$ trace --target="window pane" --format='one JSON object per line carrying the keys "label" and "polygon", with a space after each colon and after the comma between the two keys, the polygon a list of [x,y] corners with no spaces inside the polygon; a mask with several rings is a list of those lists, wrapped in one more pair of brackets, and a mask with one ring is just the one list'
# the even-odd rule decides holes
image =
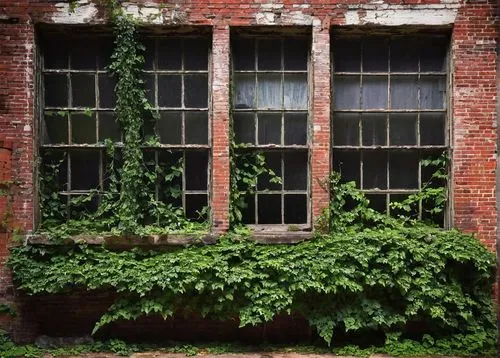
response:
{"label": "window pane", "polygon": [[185,70],[207,70],[208,62],[208,41],[205,39],[188,39],[184,41],[184,66]]}
{"label": "window pane", "polygon": [[420,118],[420,137],[421,145],[445,145],[445,113],[421,113]]}
{"label": "window pane", "polygon": [[207,184],[208,178],[207,174],[208,158],[207,152],[197,151],[191,152],[185,152],[185,171],[186,179],[185,177],[186,187],[187,190],[207,190]]}
{"label": "window pane", "polygon": [[284,137],[285,145],[307,145],[307,113],[285,113],[284,122]]}
{"label": "window pane", "polygon": [[178,39],[159,39],[158,42],[158,69],[163,70],[181,70],[182,66],[182,50],[181,41]]}
{"label": "window pane", "polygon": [[186,194],[186,206],[185,210],[186,214],[186,218],[193,220],[202,222],[206,220],[206,216],[202,212],[203,208],[208,205],[207,195],[201,194],[191,195],[193,194]]}
{"label": "window pane", "polygon": [[363,72],[384,72],[388,71],[388,38],[372,37],[367,37],[363,42]]}
{"label": "window pane", "polygon": [[44,114],[43,129],[43,135],[44,133],[43,142],[45,144],[68,144],[68,122],[66,113],[61,115],[55,112],[48,112]]}
{"label": "window pane", "polygon": [[258,134],[259,144],[281,144],[281,113],[258,113]]}
{"label": "window pane", "polygon": [[42,163],[41,172],[42,170],[42,175],[50,173],[50,175],[55,175],[54,169],[58,171],[56,180],[57,190],[63,191],[68,189],[67,167],[67,155],[65,151],[61,150],[56,150],[50,149],[44,150],[42,149],[41,153]]}
{"label": "window pane", "polygon": [[340,146],[344,145],[349,146],[356,146],[360,145],[359,140],[359,114],[347,113],[336,113],[333,120],[333,134],[333,144],[336,146]]}
{"label": "window pane", "polygon": [[[409,212],[398,209],[390,208],[390,214],[393,216],[403,215],[406,216],[410,215],[411,217],[416,218],[418,217],[418,204],[416,205],[412,205],[411,209],[413,209]],[[402,202],[408,198],[410,196],[407,194],[392,194],[388,197],[391,203],[396,202]]]}
{"label": "window pane", "polygon": [[337,76],[334,80],[333,93],[334,91],[334,108],[339,109],[360,109],[360,80],[359,76]]}
{"label": "window pane", "polygon": [[367,194],[366,197],[369,201],[369,207],[381,213],[386,213],[387,204],[386,201],[386,197],[388,197],[384,194]]}
{"label": "window pane", "polygon": [[99,185],[99,151],[95,150],[74,150],[70,152],[71,168],[71,190],[84,190],[97,189]]}
{"label": "window pane", "polygon": [[356,182],[356,185],[359,189],[360,185],[360,153],[356,151],[357,152],[341,151],[337,151],[333,153],[333,170],[341,174],[341,182],[345,183],[352,181]]}
{"label": "window pane", "polygon": [[252,39],[239,39],[233,42],[232,48],[232,52],[233,64],[235,70],[255,70],[255,41]]}
{"label": "window pane", "polygon": [[115,89],[116,82],[114,78],[108,75],[99,74],[99,102],[100,100],[99,107],[102,108],[114,108],[116,104],[116,100]]}
{"label": "window pane", "polygon": [[422,72],[429,71],[446,71],[446,56],[448,45],[448,39],[441,37],[430,37],[426,39],[421,49],[420,66]]}
{"label": "window pane", "polygon": [[98,67],[101,71],[107,68],[111,62],[111,57],[113,50],[114,46],[113,39],[109,37],[105,38],[101,38],[96,42],[98,50],[97,54],[98,60]]}
{"label": "window pane", "polygon": [[145,61],[144,64],[144,69],[147,70],[153,70],[154,66],[155,56],[155,40],[153,39],[147,39],[142,41],[145,47],[144,56]]}
{"label": "window pane", "polygon": [[182,78],[180,75],[158,75],[158,103],[159,107],[181,108]]}
{"label": "window pane", "polygon": [[362,128],[362,146],[378,146],[386,144],[386,114],[366,113],[361,114]]}
{"label": "window pane", "polygon": [[285,224],[301,224],[307,222],[307,195],[303,194],[288,194],[284,196],[284,220]]}
{"label": "window pane", "polygon": [[72,98],[72,102],[73,107],[95,107],[95,76],[87,74],[71,74]]}
{"label": "window pane", "polygon": [[445,109],[444,99],[445,87],[444,81],[444,77],[440,76],[424,76],[420,78],[420,103],[422,109]]}
{"label": "window pane", "polygon": [[388,88],[387,90],[388,81],[387,77],[373,76],[363,76],[362,95],[362,109],[383,109],[387,108]]}
{"label": "window pane", "polygon": [[186,144],[208,144],[208,112],[185,112],[185,138]]}
{"label": "window pane", "polygon": [[342,39],[334,40],[332,44],[333,50],[333,64],[336,72],[360,72],[361,47],[361,43],[360,39],[354,38],[356,39]]}
{"label": "window pane", "polygon": [[411,114],[399,113],[394,113],[390,115],[390,145],[416,145],[417,143],[416,126],[417,128],[417,115],[412,113]]}
{"label": "window pane", "polygon": [[182,121],[181,112],[162,111],[160,114],[160,118],[157,122],[157,132],[160,138],[160,142],[164,144],[181,144],[182,132]]}
{"label": "window pane", "polygon": [[71,45],[71,68],[78,70],[95,70],[96,68],[97,50],[94,39],[86,39],[74,40],[73,38]]}
{"label": "window pane", "polygon": [[363,189],[387,189],[387,153],[378,151],[363,152]]}
{"label": "window pane", "polygon": [[282,224],[281,215],[282,210],[281,205],[281,195],[277,194],[258,194],[258,224]]}
{"label": "window pane", "polygon": [[418,189],[418,154],[414,152],[396,152],[390,154],[390,188],[395,189]]}
{"label": "window pane", "polygon": [[69,51],[67,45],[67,39],[65,38],[60,37],[51,40],[45,39],[42,46],[44,67],[46,69],[68,69]]}
{"label": "window pane", "polygon": [[252,75],[235,75],[234,86],[234,92],[233,105],[235,109],[244,109],[255,108],[255,77]]}
{"label": "window pane", "polygon": [[95,113],[88,114],[80,112],[76,112],[71,114],[71,125],[72,143],[82,144],[85,143],[92,144],[96,143],[96,122]]}
{"label": "window pane", "polygon": [[307,109],[308,100],[308,96],[307,75],[284,75],[284,109]]}
{"label": "window pane", "polygon": [[258,74],[258,108],[262,109],[271,108],[275,109],[277,108],[281,108],[281,75],[267,74]]}
{"label": "window pane", "polygon": [[255,115],[252,113],[233,113],[235,139],[236,143],[244,143],[255,144]]}
{"label": "window pane", "polygon": [[418,76],[391,76],[391,107],[394,109],[416,109],[418,100]]}
{"label": "window pane", "polygon": [[258,40],[258,70],[281,70],[281,40]]}
{"label": "window pane", "polygon": [[284,190],[306,190],[307,188],[308,157],[308,153],[301,151],[296,151],[292,152],[288,152],[284,153]]}
{"label": "window pane", "polygon": [[[158,164],[161,173],[171,173],[176,174],[171,176],[160,175],[159,186],[159,199],[163,201],[171,204],[177,207],[182,207],[182,176],[183,151],[178,151],[160,150],[158,153]],[[153,151],[152,150],[147,162],[150,163],[151,170],[154,171],[155,160]]]}
{"label": "window pane", "polygon": [[54,74],[44,74],[44,88],[45,106],[56,107],[68,107],[68,83],[66,75]]}
{"label": "window pane", "polygon": [[417,39],[410,37],[402,37],[394,38],[391,43],[391,47],[390,51],[391,55],[391,71],[396,72],[418,72],[418,60],[419,44]]}
{"label": "window pane", "polygon": [[114,112],[99,112],[99,141],[102,142],[106,139],[110,139],[114,141],[121,141],[121,133],[120,126],[116,119]]}
{"label": "window pane", "polygon": [[300,39],[288,39],[284,41],[284,70],[307,70],[308,48],[309,41]]}
{"label": "window pane", "polygon": [[143,82],[144,80],[144,86],[146,97],[148,101],[152,106],[156,106],[155,95],[155,80],[154,75],[143,74],[142,77]]}
{"label": "window pane", "polygon": [[245,198],[245,202],[247,206],[247,207],[242,210],[242,222],[245,224],[255,224],[255,203],[256,195],[251,195],[253,196],[246,196]]}
{"label": "window pane", "polygon": [[[281,153],[277,152],[267,152],[264,154],[265,156],[266,167],[273,171],[276,176],[282,178],[281,165]],[[257,187],[258,190],[266,190],[264,189],[273,190],[281,190],[282,185],[278,183],[271,183],[269,175],[265,174],[259,177]]]}
{"label": "window pane", "polygon": [[208,108],[208,75],[186,75],[184,78],[184,85],[185,107],[190,108]]}

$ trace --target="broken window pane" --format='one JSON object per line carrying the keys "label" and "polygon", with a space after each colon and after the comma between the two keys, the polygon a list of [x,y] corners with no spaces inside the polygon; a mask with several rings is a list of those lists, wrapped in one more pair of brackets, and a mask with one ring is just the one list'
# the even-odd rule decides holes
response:
{"label": "broken window pane", "polygon": [[418,104],[418,76],[391,76],[391,108],[396,109],[416,109]]}
{"label": "broken window pane", "polygon": [[235,139],[236,143],[244,143],[255,144],[255,115],[252,113],[234,113],[233,116],[234,127]]}
{"label": "broken window pane", "polygon": [[307,190],[308,153],[304,151],[295,151],[293,152],[284,152],[284,190]]}
{"label": "broken window pane", "polygon": [[[276,176],[280,178],[282,177],[281,164],[281,152],[265,152],[265,161],[267,168],[273,171]],[[257,189],[260,190],[281,190],[282,184],[278,183],[273,180],[273,182],[270,182],[270,176],[266,174],[259,176],[258,180]]]}
{"label": "broken window pane", "polygon": [[281,203],[281,194],[258,194],[258,224],[282,224],[281,215],[282,210]]}
{"label": "broken window pane", "polygon": [[71,74],[72,98],[72,103],[73,107],[89,107],[94,108],[96,104],[95,87],[95,75],[91,74],[82,74]]}
{"label": "broken window pane", "polygon": [[[408,206],[408,208],[412,210],[410,212],[399,209],[394,208],[390,208],[390,214],[395,217],[399,215],[407,216],[409,215],[414,218],[417,218],[418,216],[419,207],[418,202],[417,204],[412,206]],[[410,194],[391,194],[389,198],[389,199],[391,203],[396,202],[402,202],[408,198]]]}
{"label": "broken window pane", "polygon": [[379,151],[368,151],[363,153],[363,189],[387,189],[387,153]]}
{"label": "broken window pane", "polygon": [[189,151],[185,153],[185,174],[186,190],[207,190],[207,186],[208,176],[207,172],[208,164],[208,157],[207,152],[203,151]]}
{"label": "broken window pane", "polygon": [[80,149],[82,150],[74,150],[70,151],[71,171],[71,190],[86,190],[97,189],[99,185],[99,164],[100,158],[98,150]]}
{"label": "broken window pane", "polygon": [[242,211],[242,222],[245,224],[255,224],[255,200],[256,196],[252,194],[252,196],[249,195],[245,197],[245,202],[247,206]]}
{"label": "broken window pane", "polygon": [[181,112],[161,111],[160,114],[160,118],[157,122],[156,127],[157,132],[160,138],[160,142],[164,144],[182,144],[182,116]]}
{"label": "broken window pane", "polygon": [[72,143],[77,144],[85,144],[83,143],[91,144],[96,143],[96,122],[95,113],[90,113],[76,112],[71,114],[71,131]]}
{"label": "broken window pane", "polygon": [[67,75],[63,74],[44,74],[44,86],[45,102],[45,106],[50,107],[68,107],[68,86]]}
{"label": "broken window pane", "polygon": [[364,113],[361,115],[362,129],[362,146],[380,146],[386,144],[386,114],[368,113]]}
{"label": "broken window pane", "polygon": [[188,39],[184,41],[184,70],[207,70],[208,62],[208,51],[209,45],[207,39]]}
{"label": "broken window pane", "polygon": [[387,77],[375,76],[363,76],[362,95],[362,109],[383,109],[387,108],[387,87],[388,81]]}
{"label": "broken window pane", "polygon": [[281,144],[281,113],[258,113],[258,134],[259,144]]}
{"label": "broken window pane", "polygon": [[97,67],[97,49],[93,39],[86,39],[74,40],[73,38],[71,45],[71,68],[78,70],[95,70]]}
{"label": "broken window pane", "polygon": [[284,196],[284,220],[285,224],[301,224],[307,222],[307,195],[303,194],[289,194]]}
{"label": "broken window pane", "polygon": [[284,75],[284,109],[307,109],[308,99],[307,75]]}
{"label": "broken window pane", "polygon": [[341,151],[336,151],[333,155],[333,167],[334,171],[340,173],[341,178],[341,182],[346,183],[352,181],[356,182],[356,185],[359,189],[361,180],[360,171],[360,153],[356,151],[357,152]]}
{"label": "broken window pane", "polygon": [[363,46],[362,50],[363,54],[363,72],[388,72],[388,39],[381,37],[367,37],[363,42]]}
{"label": "broken window pane", "polygon": [[390,53],[391,59],[390,63],[391,71],[396,72],[418,72],[419,48],[419,44],[417,38],[407,37],[397,37],[392,40],[391,45]]}
{"label": "broken window pane", "polygon": [[[169,203],[177,207],[182,207],[182,175],[183,151],[167,151],[161,150],[157,152],[159,172],[160,176],[159,181],[160,186],[159,187],[158,194],[159,200]],[[152,170],[154,170],[155,160],[153,154],[149,160]]]}
{"label": "broken window pane", "polygon": [[420,139],[421,145],[445,145],[445,113],[421,113],[420,118]]}
{"label": "broken window pane", "polygon": [[208,108],[208,75],[186,75],[184,78],[184,102],[186,108]]}
{"label": "broken window pane", "polygon": [[387,208],[386,197],[388,197],[384,194],[366,194],[366,197],[369,201],[369,207],[381,213],[386,213],[386,206]]}
{"label": "broken window pane", "polygon": [[208,144],[208,112],[185,112],[185,138],[186,144]]}
{"label": "broken window pane", "polygon": [[335,109],[360,109],[360,80],[359,76],[336,76],[334,80],[333,92],[334,94],[334,104]]}
{"label": "broken window pane", "polygon": [[281,108],[281,75],[269,74],[258,74],[258,109],[264,109],[268,108],[271,109],[276,109]]}
{"label": "broken window pane", "polygon": [[144,87],[146,96],[146,98],[148,101],[152,106],[156,106],[155,95],[155,75],[143,74],[142,79],[144,83]]}
{"label": "broken window pane", "polygon": [[449,40],[443,37],[430,37],[425,39],[424,45],[421,49],[420,62],[420,69],[422,72],[431,71],[446,71],[446,61],[448,45]]}
{"label": "broken window pane", "polygon": [[99,142],[103,142],[106,139],[110,139],[117,142],[121,141],[121,131],[120,126],[115,116],[114,112],[99,112]]}
{"label": "broken window pane", "polygon": [[69,51],[67,45],[67,39],[62,37],[52,40],[47,39],[43,43],[42,47],[44,64],[44,69],[67,69],[68,67]]}
{"label": "broken window pane", "polygon": [[232,52],[233,66],[234,70],[255,70],[255,41],[252,39],[239,39],[238,41],[234,41],[232,45]]}
{"label": "broken window pane", "polygon": [[359,139],[359,114],[351,113],[336,113],[333,122],[332,134],[333,136],[333,145],[338,146],[360,146]]}
{"label": "broken window pane", "polygon": [[395,189],[418,189],[418,153],[406,151],[396,152],[390,154],[390,172],[389,180],[390,182],[390,188]]}
{"label": "broken window pane", "polygon": [[203,211],[204,207],[208,206],[208,200],[207,195],[203,194],[186,194],[186,208],[185,210],[187,218],[196,221],[202,222],[207,219],[206,215]]}
{"label": "broken window pane", "polygon": [[390,145],[417,145],[417,137],[416,132],[417,128],[417,114],[413,113],[394,113],[390,115],[390,132],[389,136],[390,140]]}
{"label": "broken window pane", "polygon": [[42,164],[41,169],[42,175],[56,175],[55,182],[54,184],[57,186],[57,190],[62,191],[68,189],[67,167],[67,154],[64,150],[45,149],[41,151]]}
{"label": "broken window pane", "polygon": [[149,71],[153,70],[154,66],[155,58],[155,40],[151,39],[147,39],[142,41],[143,44],[145,48],[144,55],[144,69]]}
{"label": "broken window pane", "polygon": [[181,70],[182,66],[182,47],[181,40],[177,39],[158,39],[158,59],[157,66],[159,70]]}
{"label": "broken window pane", "polygon": [[233,104],[234,108],[239,109],[245,109],[254,108],[255,104],[255,80],[254,76],[250,75],[235,75],[234,86],[234,93]]}
{"label": "broken window pane", "polygon": [[116,104],[116,99],[115,90],[116,82],[114,78],[108,75],[99,74],[99,108],[114,108]]}
{"label": "broken window pane", "polygon": [[351,39],[339,39],[335,40],[332,44],[333,50],[333,65],[336,72],[360,72],[361,46],[361,42],[359,38],[353,38]]}
{"label": "broken window pane", "polygon": [[300,39],[288,39],[284,41],[284,70],[307,70],[308,48],[308,41]]}
{"label": "broken window pane", "polygon": [[44,144],[68,144],[68,123],[67,114],[64,112],[60,114],[56,112],[47,112],[44,114],[43,129],[43,133],[44,135],[43,140]]}
{"label": "broken window pane", "polygon": [[285,113],[284,122],[284,145],[307,145],[307,113]]}
{"label": "broken window pane", "polygon": [[158,75],[158,103],[159,107],[174,108],[180,108],[182,105],[181,101],[182,89],[182,76],[178,75]]}
{"label": "broken window pane", "polygon": [[258,40],[258,70],[281,70],[281,40]]}
{"label": "broken window pane", "polygon": [[444,94],[445,90],[444,79],[442,76],[422,76],[420,79],[420,105],[422,109],[445,109],[444,100]]}
{"label": "broken window pane", "polygon": [[106,38],[100,38],[96,45],[97,45],[98,53],[98,67],[100,70],[104,70],[110,65],[111,61],[111,57],[113,50],[114,46],[113,39],[108,37]]}

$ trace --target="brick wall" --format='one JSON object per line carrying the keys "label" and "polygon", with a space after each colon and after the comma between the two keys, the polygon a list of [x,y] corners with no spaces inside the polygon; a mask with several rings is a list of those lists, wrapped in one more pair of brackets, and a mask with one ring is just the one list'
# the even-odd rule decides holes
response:
{"label": "brick wall", "polygon": [[[212,25],[213,44],[212,85],[213,180],[212,207],[214,232],[224,232],[228,227],[229,184],[228,143],[229,119],[229,39],[232,26],[309,26],[312,30],[312,101],[311,186],[313,223],[328,202],[329,196],[320,184],[330,171],[330,46],[336,46],[330,35],[332,27],[348,26],[371,27],[430,27],[439,28],[452,33],[451,108],[452,150],[452,221],[457,228],[473,233],[493,251],[497,236],[496,179],[497,120],[496,116],[497,86],[495,42],[498,20],[495,16],[497,0],[460,1],[456,0],[387,0],[382,4],[368,1],[312,0],[274,2],[254,0],[193,0],[188,2],[180,1],[164,1],[161,7],[156,2],[128,1],[127,11],[155,26]],[[0,150],[0,158],[10,157],[11,165],[3,164],[1,178],[11,176],[16,184],[16,194],[12,199],[13,223],[27,233],[33,230],[36,213],[36,191],[34,185],[34,159],[36,150],[35,77],[36,28],[44,24],[58,24],[62,26],[78,24],[88,26],[107,23],[106,10],[91,3],[81,2],[74,12],[68,12],[68,5],[47,0],[0,0],[0,142],[14,144]],[[3,265],[10,239],[4,232],[0,237],[0,300],[12,300],[9,277]],[[26,340],[44,329],[39,324],[21,315],[14,327],[25,327],[18,330]],[[68,300],[69,305],[81,304]],[[0,324],[5,324],[5,318],[0,318]]]}

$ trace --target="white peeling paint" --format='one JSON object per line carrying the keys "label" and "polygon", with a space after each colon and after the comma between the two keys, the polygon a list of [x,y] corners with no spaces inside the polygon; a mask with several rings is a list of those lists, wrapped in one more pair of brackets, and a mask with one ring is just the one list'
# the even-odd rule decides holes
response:
{"label": "white peeling paint", "polygon": [[282,23],[286,24],[297,25],[309,25],[313,24],[314,19],[311,15],[305,14],[304,14],[300,11],[291,11],[288,13],[284,13],[282,16]]}
{"label": "white peeling paint", "polygon": [[272,12],[260,12],[255,14],[256,23],[260,25],[270,25],[275,24],[275,14]]}
{"label": "white peeling paint", "polygon": [[86,0],[78,1],[73,11],[70,11],[70,3],[60,3],[54,4],[57,10],[51,18],[52,22],[59,24],[79,24],[91,22],[97,16],[98,10],[94,4]]}
{"label": "white peeling paint", "polygon": [[280,9],[284,8],[284,4],[279,4],[267,3],[263,3],[265,4],[261,4],[260,8],[264,10],[273,10]]}
{"label": "white peeling paint", "polygon": [[360,11],[358,10],[348,10],[345,15],[345,25],[359,25],[372,24],[388,26],[411,25],[448,25],[454,23],[457,15],[457,9],[447,9],[409,8],[407,9],[396,9],[370,10],[364,9]]}
{"label": "white peeling paint", "polygon": [[31,132],[31,126],[28,124],[26,124],[23,128],[24,132]]}
{"label": "white peeling paint", "polygon": [[316,132],[317,132],[321,131],[321,126],[319,125],[314,125],[313,127],[313,131]]}
{"label": "white peeling paint", "polygon": [[[166,21],[163,13],[161,9],[154,4],[145,4],[138,6],[137,4],[125,3],[124,2],[123,7],[125,13],[132,16],[136,20],[152,24],[162,24]],[[171,15],[173,16],[173,12]]]}

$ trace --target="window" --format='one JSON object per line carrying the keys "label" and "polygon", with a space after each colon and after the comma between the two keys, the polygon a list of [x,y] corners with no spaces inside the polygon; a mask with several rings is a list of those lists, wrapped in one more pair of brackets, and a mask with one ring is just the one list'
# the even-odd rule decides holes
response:
{"label": "window", "polygon": [[[106,190],[107,172],[107,158],[104,142],[108,138],[115,142],[119,159],[122,134],[114,113],[116,101],[114,92],[115,82],[106,69],[113,46],[111,37],[96,35],[85,37],[68,37],[53,34],[42,37],[41,56],[41,95],[40,155],[45,164],[60,164],[58,196],[67,206],[66,218],[78,215],[71,207],[76,198],[85,196],[94,191]],[[175,197],[163,195],[170,189],[161,181],[156,183],[155,194],[157,200],[164,200],[183,208],[188,218],[199,219],[198,213],[208,204],[209,179],[208,174],[210,145],[209,136],[209,93],[208,88],[209,38],[149,38],[144,41],[146,45],[144,78],[148,99],[159,113],[159,119],[151,126],[147,120],[143,129],[145,138],[157,137],[160,143],[144,147],[145,164],[151,168],[168,168],[178,165],[182,172],[177,183],[169,184],[178,187],[181,194]],[[94,211],[98,204],[98,196],[83,209],[87,211]]]}
{"label": "window", "polygon": [[308,72],[309,42],[307,37],[253,37],[236,36],[232,44],[233,85],[232,114],[235,139],[237,144],[244,144],[245,148],[238,149],[264,153],[267,165],[281,179],[281,183],[274,182],[267,177],[258,178],[257,194],[247,198],[248,207],[244,213],[244,222],[248,224],[309,224],[309,146],[308,123],[309,97]]}
{"label": "window", "polygon": [[[333,43],[333,111],[332,126],[333,148],[333,169],[340,172],[344,181],[353,181],[366,193],[372,207],[382,212],[391,213],[390,202],[403,200],[411,194],[417,192],[429,181],[434,169],[422,165],[422,159],[438,157],[447,147],[446,95],[447,71],[446,63],[448,40],[443,36],[424,35],[419,37],[401,36],[337,37]],[[422,218],[425,203],[420,203],[417,215]]]}

